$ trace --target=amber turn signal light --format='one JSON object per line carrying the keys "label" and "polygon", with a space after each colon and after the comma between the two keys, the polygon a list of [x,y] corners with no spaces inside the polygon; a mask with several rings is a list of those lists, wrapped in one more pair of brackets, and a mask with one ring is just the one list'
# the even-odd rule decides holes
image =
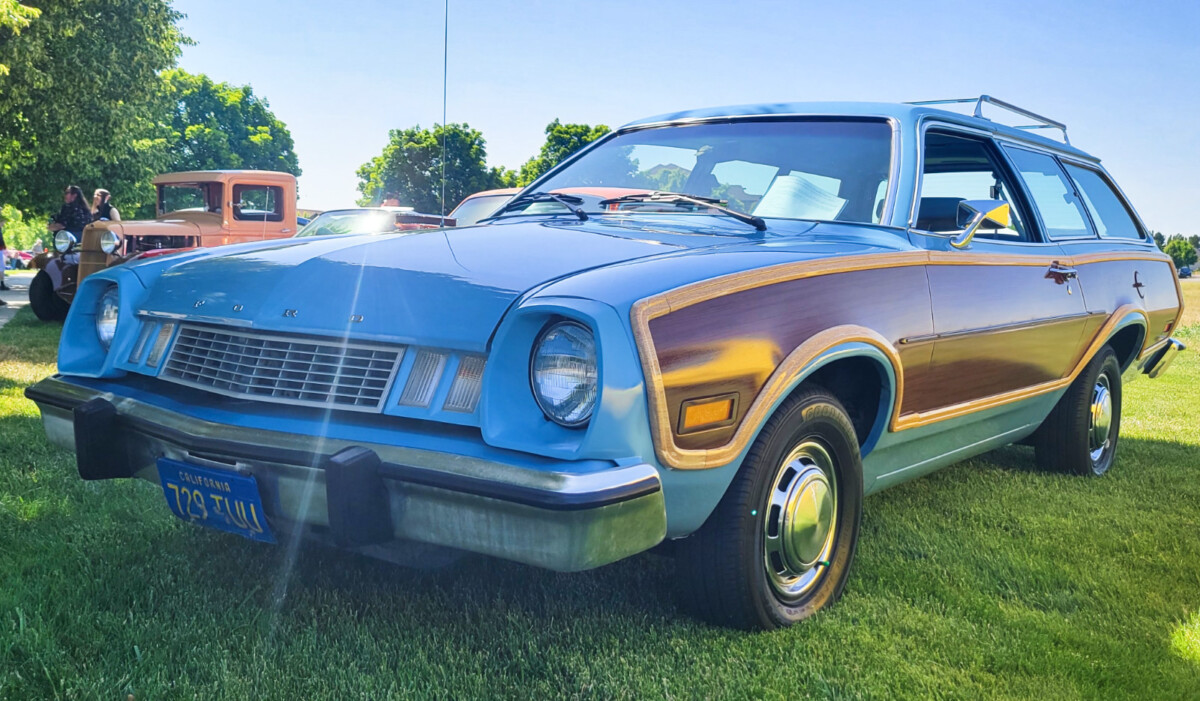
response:
{"label": "amber turn signal light", "polygon": [[736,404],[736,394],[687,401],[681,406],[680,433],[688,432],[730,424],[734,420]]}

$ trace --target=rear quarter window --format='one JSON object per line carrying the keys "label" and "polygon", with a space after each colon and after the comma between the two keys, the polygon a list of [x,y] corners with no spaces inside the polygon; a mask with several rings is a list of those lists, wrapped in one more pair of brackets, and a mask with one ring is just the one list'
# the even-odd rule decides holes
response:
{"label": "rear quarter window", "polygon": [[1039,214],[1046,234],[1052,239],[1081,238],[1094,236],[1082,203],[1076,195],[1073,185],[1054,157],[1021,148],[1006,146],[1006,150]]}
{"label": "rear quarter window", "polygon": [[1100,237],[1144,240],[1144,235],[1128,207],[1105,176],[1095,170],[1072,164],[1066,164],[1066,169],[1081,195],[1098,233]]}

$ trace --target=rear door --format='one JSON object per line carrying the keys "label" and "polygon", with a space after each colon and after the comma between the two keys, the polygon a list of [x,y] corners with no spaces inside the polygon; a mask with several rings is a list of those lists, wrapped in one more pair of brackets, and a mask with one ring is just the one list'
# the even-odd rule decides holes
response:
{"label": "rear door", "polygon": [[[1148,347],[1167,338],[1174,329],[1181,304],[1175,273],[1166,255],[1160,252],[1115,184],[1097,164],[1059,157],[1056,164],[1071,190],[1070,196],[1086,211],[1093,230],[1088,235],[1062,238],[1060,245],[1072,258],[1084,291],[1088,310],[1106,318],[1123,307],[1139,310],[1146,316],[1148,333],[1143,346]],[[1048,170],[1052,165],[1043,161]],[[1122,357],[1124,363],[1132,358]]]}
{"label": "rear door", "polygon": [[[933,335],[905,340],[907,344],[933,344],[930,370],[906,388],[906,409],[917,413],[906,418],[909,425],[970,413],[1026,397],[1068,374],[1080,356],[1083,336],[1091,320],[1082,295],[1059,246],[1041,235],[1040,219],[997,146],[987,136],[934,128],[925,133],[922,185],[914,242],[931,250],[928,271],[934,323]],[[949,238],[962,227],[957,215],[958,201],[999,198],[1010,203],[1013,221],[1008,229],[981,229],[968,247],[960,250],[949,247]]]}

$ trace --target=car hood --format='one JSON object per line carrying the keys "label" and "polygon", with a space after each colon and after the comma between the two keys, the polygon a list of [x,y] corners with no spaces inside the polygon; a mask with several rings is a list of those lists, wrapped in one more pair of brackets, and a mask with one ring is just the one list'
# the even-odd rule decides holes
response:
{"label": "car hood", "polygon": [[125,237],[134,236],[194,236],[200,234],[201,230],[195,222],[179,219],[173,220],[111,221],[100,222],[104,227]]}
{"label": "car hood", "polygon": [[618,225],[590,222],[577,225],[528,222],[416,232],[401,235],[347,236],[270,242],[236,249],[228,253],[196,257],[169,268],[152,282],[141,311],[205,322],[281,332],[340,335],[484,352],[494,328],[514,301],[525,291],[578,272],[638,258],[740,241],[739,237],[702,235],[687,230],[639,230],[635,236]]}

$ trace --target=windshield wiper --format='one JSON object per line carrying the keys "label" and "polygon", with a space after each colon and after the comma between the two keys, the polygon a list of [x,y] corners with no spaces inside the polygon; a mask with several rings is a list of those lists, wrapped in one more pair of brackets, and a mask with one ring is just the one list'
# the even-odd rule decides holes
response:
{"label": "windshield wiper", "polygon": [[737,211],[724,206],[721,200],[714,198],[678,193],[657,191],[650,193],[636,193],[603,200],[599,202],[601,206],[631,202],[659,203],[664,204],[688,204],[712,209],[751,225],[758,231],[763,231],[767,230],[767,224],[761,217]]}
{"label": "windshield wiper", "polygon": [[495,216],[499,216],[509,210],[522,205],[528,205],[539,202],[557,202],[563,206],[582,221],[588,220],[588,216],[580,206],[584,200],[578,196],[544,192],[534,192],[517,197],[505,204]]}

